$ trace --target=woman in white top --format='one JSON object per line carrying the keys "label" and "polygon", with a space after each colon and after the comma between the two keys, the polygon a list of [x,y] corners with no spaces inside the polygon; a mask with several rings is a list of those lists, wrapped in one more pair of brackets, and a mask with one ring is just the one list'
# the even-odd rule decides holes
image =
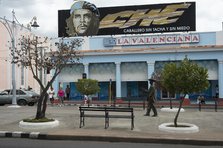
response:
{"label": "woman in white top", "polygon": [[49,98],[52,105],[53,105],[54,101],[54,96],[55,92],[52,86],[51,86],[49,91],[48,92]]}

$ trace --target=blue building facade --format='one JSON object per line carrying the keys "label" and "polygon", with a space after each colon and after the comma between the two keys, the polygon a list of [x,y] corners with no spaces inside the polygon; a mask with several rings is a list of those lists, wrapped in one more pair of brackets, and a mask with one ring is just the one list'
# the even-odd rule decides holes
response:
{"label": "blue building facade", "polygon": [[[71,88],[70,100],[78,100],[82,99],[82,95],[76,90],[75,83],[82,78],[82,74],[86,73],[88,78],[98,80],[101,89],[98,94],[93,95],[93,99],[108,101],[110,93],[114,99],[120,98],[125,99],[140,100],[145,97],[145,93],[142,90],[142,88],[149,88],[148,80],[154,71],[162,69],[165,64],[169,62],[179,61],[185,58],[186,55],[191,60],[208,69],[208,78],[210,85],[209,89],[201,93],[207,98],[211,100],[214,97],[223,98],[223,31],[218,32],[184,33],[149,34],[137,35],[98,36],[86,37],[82,37],[84,40],[84,44],[82,45],[80,50],[84,55],[79,64],[71,65],[67,65],[54,82],[54,87],[57,92],[59,85],[65,89],[68,84]],[[167,92],[161,90],[157,90],[156,97],[159,100],[166,99],[170,97],[178,98],[177,95],[172,96]],[[189,94],[189,98],[196,99],[196,94]],[[66,38],[68,41],[74,38]]]}

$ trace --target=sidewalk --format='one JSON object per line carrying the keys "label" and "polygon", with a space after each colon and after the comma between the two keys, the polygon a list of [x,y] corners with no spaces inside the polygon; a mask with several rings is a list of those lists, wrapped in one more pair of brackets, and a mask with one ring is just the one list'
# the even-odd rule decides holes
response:
{"label": "sidewalk", "polygon": [[169,122],[173,122],[176,113],[161,112],[159,107],[158,110],[158,117],[150,117],[144,116],[145,111],[141,108],[134,108],[135,120],[135,126],[134,130],[131,130],[130,119],[110,119],[110,125],[108,129],[104,129],[104,119],[94,118],[86,118],[84,127],[79,129],[79,113],[78,106],[74,105],[67,105],[62,107],[56,106],[51,107],[50,104],[47,109],[46,116],[49,118],[53,118],[59,120],[60,124],[58,127],[47,129],[34,129],[30,130],[19,128],[19,122],[23,119],[35,116],[36,110],[36,106],[31,107],[27,106],[19,108],[7,108],[7,106],[0,106],[0,137],[34,137],[42,139],[59,139],[82,140],[110,141],[125,142],[142,142],[165,143],[175,143],[199,145],[223,145],[223,117],[222,119],[223,111],[221,108],[216,112],[212,109],[204,109],[200,112],[197,108],[184,108],[185,112],[180,113],[178,120],[180,122],[192,123],[198,126],[200,131],[197,133],[181,134],[171,133],[159,131],[158,126],[163,123]]}

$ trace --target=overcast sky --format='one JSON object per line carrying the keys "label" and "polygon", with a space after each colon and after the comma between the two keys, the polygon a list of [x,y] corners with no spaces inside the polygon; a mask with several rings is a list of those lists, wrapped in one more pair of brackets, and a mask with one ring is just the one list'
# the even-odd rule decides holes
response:
{"label": "overcast sky", "polygon": [[[25,25],[29,23],[33,16],[36,16],[38,23],[41,26],[35,31],[40,35],[51,37],[57,37],[58,33],[58,10],[70,9],[70,8],[74,1],[72,0],[0,0],[0,16],[2,17],[6,16],[7,20],[12,20],[12,10],[14,9],[17,19],[20,23]],[[223,0],[192,0],[188,2],[195,1],[196,3],[196,30],[199,32],[218,31],[222,30],[223,14]],[[144,5],[165,3],[180,2],[187,2],[187,0],[183,1],[184,0],[86,0],[89,2],[93,3],[98,7],[120,6],[133,5]]]}

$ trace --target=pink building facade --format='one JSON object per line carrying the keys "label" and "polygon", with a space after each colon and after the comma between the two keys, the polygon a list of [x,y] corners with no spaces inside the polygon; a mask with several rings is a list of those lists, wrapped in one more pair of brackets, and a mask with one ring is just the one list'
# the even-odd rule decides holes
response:
{"label": "pink building facade", "polygon": [[[12,59],[11,52],[10,48],[12,47],[11,37],[7,29],[4,25],[3,25],[4,21],[0,22],[0,90],[8,89],[12,89],[12,65],[11,63]],[[15,65],[15,71],[16,87],[17,89],[22,88],[26,88],[31,87],[35,92],[39,92],[40,91],[39,86],[35,80],[33,78],[32,74],[30,70],[24,67],[19,65]],[[19,49],[20,48],[18,44],[19,42],[19,38],[21,38],[21,36],[27,35],[31,36],[35,35],[31,30],[18,24],[17,23],[14,27],[15,49]],[[10,25],[9,23],[10,28],[13,28],[11,23]],[[46,82],[45,78],[44,79]]]}

